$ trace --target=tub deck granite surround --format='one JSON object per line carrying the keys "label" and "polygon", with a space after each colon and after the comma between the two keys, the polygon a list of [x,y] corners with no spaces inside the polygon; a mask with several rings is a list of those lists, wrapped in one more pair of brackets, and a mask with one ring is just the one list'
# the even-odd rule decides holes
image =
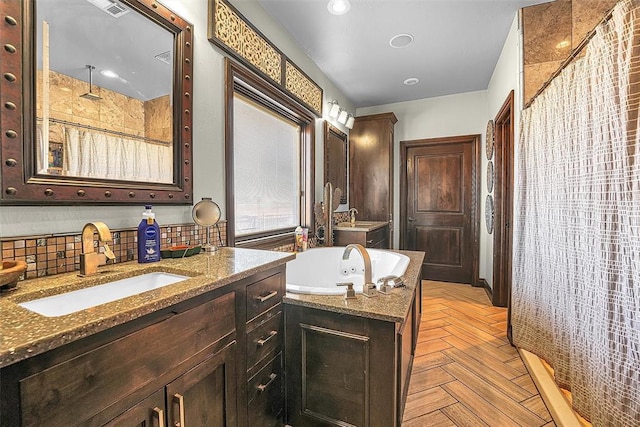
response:
{"label": "tub deck granite surround", "polygon": [[[80,278],[75,272],[19,282],[17,291],[0,295],[0,368],[121,324],[173,305],[285,263],[295,258],[295,254],[232,248],[221,248],[218,252],[211,255],[202,254],[182,259],[168,259],[152,264],[139,264],[135,261],[100,267],[98,276]],[[60,317],[44,317],[19,306],[18,303],[88,287],[153,271],[160,271],[190,276],[188,280]]]}
{"label": "tub deck granite surround", "polygon": [[296,305],[339,313],[380,320],[400,323],[404,321],[411,306],[415,289],[420,283],[421,268],[424,257],[424,252],[398,250],[392,251],[408,256],[410,261],[405,274],[405,287],[396,288],[388,295],[379,295],[370,299],[359,294],[356,299],[347,300],[341,295],[315,295],[287,293],[284,299],[285,304]]}

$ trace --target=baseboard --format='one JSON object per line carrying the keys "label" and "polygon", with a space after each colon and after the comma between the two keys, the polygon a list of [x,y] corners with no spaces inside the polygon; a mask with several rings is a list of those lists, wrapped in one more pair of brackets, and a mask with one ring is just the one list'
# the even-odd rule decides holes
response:
{"label": "baseboard", "polygon": [[479,278],[477,282],[478,283],[478,287],[483,287],[490,301],[493,301],[493,294],[491,286],[488,283],[484,278]]}
{"label": "baseboard", "polygon": [[518,348],[520,355],[553,419],[557,426],[568,427],[583,427],[575,413],[549,373],[538,356],[525,350]]}

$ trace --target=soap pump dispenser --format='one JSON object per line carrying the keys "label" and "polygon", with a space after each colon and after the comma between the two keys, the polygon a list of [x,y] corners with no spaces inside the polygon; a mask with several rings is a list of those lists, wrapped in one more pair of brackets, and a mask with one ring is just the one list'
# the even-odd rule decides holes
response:
{"label": "soap pump dispenser", "polygon": [[352,226],[355,226],[356,220],[356,215],[358,212],[356,208],[353,208],[349,209],[350,218],[350,222]]}

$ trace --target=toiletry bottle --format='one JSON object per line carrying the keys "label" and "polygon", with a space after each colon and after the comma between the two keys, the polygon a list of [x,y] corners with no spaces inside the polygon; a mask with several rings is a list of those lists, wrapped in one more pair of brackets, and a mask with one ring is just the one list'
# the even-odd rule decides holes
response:
{"label": "toiletry bottle", "polygon": [[151,210],[153,205],[146,205],[142,220],[138,228],[138,262],[141,263],[155,262],[160,260],[160,230],[158,224],[155,220],[155,215]]}
{"label": "toiletry bottle", "polygon": [[294,232],[295,238],[295,250],[296,252],[300,252],[304,249],[302,248],[303,236],[303,230],[301,226],[297,226]]}

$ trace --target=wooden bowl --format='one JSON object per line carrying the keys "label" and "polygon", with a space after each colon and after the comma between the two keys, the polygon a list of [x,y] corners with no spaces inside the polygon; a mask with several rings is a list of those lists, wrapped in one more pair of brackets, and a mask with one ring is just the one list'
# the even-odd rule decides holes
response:
{"label": "wooden bowl", "polygon": [[27,265],[25,261],[19,260],[13,260],[9,261],[2,261],[2,267],[3,267],[0,271],[0,291],[11,290],[16,287],[17,282],[19,278],[27,269]]}

